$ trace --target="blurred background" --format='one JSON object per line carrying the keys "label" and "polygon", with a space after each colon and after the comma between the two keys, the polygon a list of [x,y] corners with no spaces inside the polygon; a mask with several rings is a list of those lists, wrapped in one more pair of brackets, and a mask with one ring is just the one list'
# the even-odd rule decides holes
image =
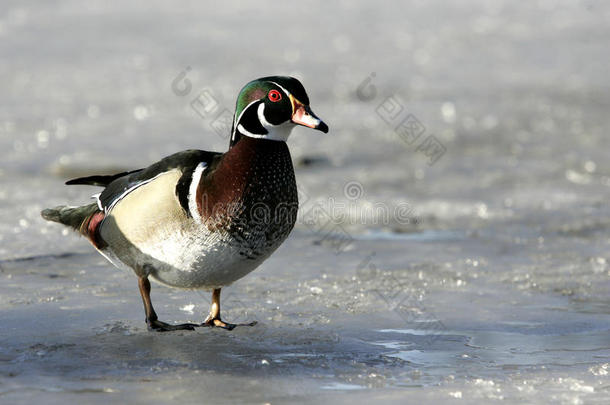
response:
{"label": "blurred background", "polygon": [[[27,403],[43,398],[47,402],[164,401],[266,402],[373,399],[387,402],[422,401],[550,401],[562,403],[604,402],[608,399],[610,358],[609,288],[610,170],[608,143],[610,6],[602,0],[513,2],[509,1],[307,2],[260,2],[226,6],[217,2],[103,1],[4,1],[0,7],[0,319],[0,402]],[[97,188],[62,185],[68,178],[144,167],[169,154],[189,148],[222,151],[228,147],[227,121],[240,88],[251,79],[275,74],[297,76],[307,89],[313,110],[331,127],[328,135],[297,127],[289,141],[300,189],[301,219],[287,243],[256,271],[223,292],[226,320],[259,320],[254,329],[154,335],[146,332],[135,276],[112,268],[82,239],[38,216],[43,207],[87,202]],[[153,299],[163,320],[201,320],[210,294],[153,287]]]}

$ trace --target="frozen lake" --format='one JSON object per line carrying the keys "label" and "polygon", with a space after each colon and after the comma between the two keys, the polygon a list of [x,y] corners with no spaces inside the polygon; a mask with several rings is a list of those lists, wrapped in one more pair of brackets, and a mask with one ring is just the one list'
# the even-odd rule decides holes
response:
{"label": "frozen lake", "polygon": [[[610,403],[610,240],[609,77],[610,4],[594,0],[555,2],[466,1],[452,4],[440,1],[393,2],[381,7],[367,2],[256,3],[232,8],[192,1],[171,5],[156,1],[106,2],[47,1],[33,2],[4,1],[0,7],[0,381],[0,403],[245,403],[423,403]],[[289,141],[300,189],[301,219],[287,242],[257,270],[223,291],[223,317],[229,322],[258,321],[257,326],[229,331],[204,328],[163,334],[147,332],[135,275],[114,269],[81,238],[39,218],[41,208],[87,202],[97,188],[62,185],[70,177],[140,168],[176,151],[192,148],[226,150],[228,143],[220,117],[232,111],[237,92],[248,80],[272,74],[291,74],[303,80],[315,112],[331,127],[328,135],[297,128]],[[209,309],[210,293],[153,286],[152,298],[161,320],[201,322]],[[202,95],[214,101],[206,111],[192,107]]]}

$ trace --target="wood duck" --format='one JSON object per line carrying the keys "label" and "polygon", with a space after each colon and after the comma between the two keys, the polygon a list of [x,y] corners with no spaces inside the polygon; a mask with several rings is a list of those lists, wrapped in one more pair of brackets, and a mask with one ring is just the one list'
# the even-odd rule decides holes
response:
{"label": "wood duck", "polygon": [[[191,150],[175,153],[146,168],[117,174],[85,177],[67,181],[67,185],[79,184],[105,187],[103,191],[95,196],[96,202],[81,206],[60,206],[42,211],[43,218],[71,227],[87,238],[100,253],[116,266],[132,268],[138,278],[148,329],[157,331],[192,330],[197,326],[214,326],[232,330],[236,325],[221,321],[220,313],[220,290],[254,270],[278,248],[290,233],[296,221],[298,202],[294,170],[286,141],[295,124],[327,132],[329,127],[311,111],[305,89],[296,78],[281,76],[272,76],[251,81],[240,92],[237,100],[229,148],[225,153]],[[151,302],[149,279],[171,287],[213,290],[211,311],[202,324],[170,324],[159,321]]]}

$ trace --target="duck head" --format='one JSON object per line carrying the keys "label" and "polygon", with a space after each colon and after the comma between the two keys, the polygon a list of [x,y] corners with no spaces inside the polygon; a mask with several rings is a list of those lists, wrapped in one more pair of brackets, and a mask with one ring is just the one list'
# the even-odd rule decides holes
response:
{"label": "duck head", "polygon": [[232,147],[242,136],[279,141],[286,141],[292,129],[297,125],[301,125],[327,133],[329,127],[313,113],[309,105],[309,99],[303,86],[296,78],[284,76],[271,76],[254,80],[245,85],[238,95],[233,124],[231,142]]}

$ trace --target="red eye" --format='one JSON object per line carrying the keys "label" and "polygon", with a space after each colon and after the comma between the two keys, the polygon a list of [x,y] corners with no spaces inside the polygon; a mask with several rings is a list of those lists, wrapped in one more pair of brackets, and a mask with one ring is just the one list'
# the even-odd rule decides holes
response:
{"label": "red eye", "polygon": [[270,90],[268,94],[268,96],[269,100],[273,102],[277,102],[281,100],[282,98],[281,94],[279,91],[275,90]]}

